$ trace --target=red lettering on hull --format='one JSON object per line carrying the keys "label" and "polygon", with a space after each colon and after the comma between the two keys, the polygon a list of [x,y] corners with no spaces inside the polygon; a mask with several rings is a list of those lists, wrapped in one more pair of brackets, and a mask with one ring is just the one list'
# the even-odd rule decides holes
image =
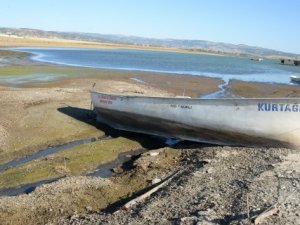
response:
{"label": "red lettering on hull", "polygon": [[113,101],[117,100],[117,97],[115,96],[104,95],[100,95],[99,97],[98,95],[99,101],[100,103],[105,104],[113,104]]}

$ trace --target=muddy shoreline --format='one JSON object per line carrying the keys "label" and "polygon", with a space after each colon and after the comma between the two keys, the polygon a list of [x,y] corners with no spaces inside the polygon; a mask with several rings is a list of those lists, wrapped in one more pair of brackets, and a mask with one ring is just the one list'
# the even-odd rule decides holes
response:
{"label": "muddy shoreline", "polygon": [[[137,158],[143,153],[147,152],[148,150],[155,149],[166,146],[172,145],[175,141],[169,141],[164,138],[147,135],[138,135],[145,139],[144,147],[119,153],[114,159],[108,162],[98,162],[101,164],[94,169],[86,173],[80,175],[84,175],[94,177],[108,178],[114,175],[114,169],[118,168],[124,171],[132,169],[132,165],[129,165],[133,160]],[[117,131],[112,129],[109,136],[106,135],[98,137],[87,138],[70,142],[62,145],[50,147],[36,152],[35,154],[26,156],[23,158],[11,161],[7,163],[0,165],[0,173],[13,168],[19,167],[40,159],[45,160],[51,159],[56,152],[71,150],[75,147],[85,145],[89,143],[97,142],[101,142],[113,139],[120,135],[129,137],[135,134],[128,132],[123,132]],[[69,176],[72,174],[61,174],[56,177],[35,182],[31,183],[23,184],[20,186],[8,188],[0,189],[0,196],[14,196],[22,194],[29,194],[41,185],[51,183],[60,179],[67,176]],[[69,160],[66,156],[65,160]]]}
{"label": "muddy shoreline", "polygon": [[[108,178],[114,175],[114,168],[116,168],[121,165],[124,165],[124,167],[129,164],[133,159],[139,157],[143,152],[144,154],[147,150],[145,149],[138,149],[140,150],[128,151],[130,152],[120,153],[117,157],[117,158],[107,163],[101,164],[99,165],[95,171],[92,171],[87,174],[84,175],[86,176],[95,177]],[[63,176],[46,180],[42,180],[37,182],[25,184],[18,187],[9,188],[5,189],[0,189],[0,196],[15,196],[23,194],[28,194],[33,192],[38,187],[43,186],[41,185],[52,183],[57,181],[67,176],[64,175]],[[132,168],[127,166],[127,167],[123,169],[129,170]]]}

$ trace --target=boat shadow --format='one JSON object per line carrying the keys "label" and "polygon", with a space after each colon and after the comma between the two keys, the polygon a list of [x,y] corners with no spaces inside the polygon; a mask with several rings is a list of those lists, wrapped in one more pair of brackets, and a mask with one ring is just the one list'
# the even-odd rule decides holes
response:
{"label": "boat shadow", "polygon": [[123,137],[131,140],[139,142],[143,148],[149,149],[154,149],[163,147],[167,146],[165,138],[160,137],[151,135],[137,133],[126,131],[117,130],[111,127],[96,120],[97,114],[93,111],[88,109],[75,107],[71,106],[65,106],[57,109],[60,112],[75,119],[88,124],[95,127],[100,130],[104,132],[105,136],[115,138],[119,137]]}
{"label": "boat shadow", "polygon": [[69,105],[61,107],[56,110],[75,119],[88,124],[95,127],[100,130],[104,132],[105,136],[115,138],[119,137],[123,137],[140,143],[142,147],[148,149],[148,150],[160,148],[168,146],[172,146],[172,148],[179,149],[204,148],[203,147],[217,146],[216,145],[204,143],[188,141],[180,141],[173,144],[168,142],[171,140],[164,137],[139,133],[127,131],[118,130],[96,120],[97,115],[93,110],[82,108],[75,107]]}

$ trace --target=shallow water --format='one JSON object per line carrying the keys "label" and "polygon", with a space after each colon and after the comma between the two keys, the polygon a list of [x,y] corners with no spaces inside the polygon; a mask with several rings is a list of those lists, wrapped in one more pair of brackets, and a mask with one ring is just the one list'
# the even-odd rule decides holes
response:
{"label": "shallow water", "polygon": [[[34,160],[43,157],[53,154],[60,151],[73,148],[73,147],[92,142],[110,139],[111,137],[107,136],[103,136],[98,138],[90,138],[82,139],[67,143],[63,145],[52,147],[47,148],[29,156],[25,156],[24,158],[13,160],[7,163],[0,165],[0,173],[10,168],[17,167]],[[93,176],[105,178],[109,177],[113,175],[112,169],[120,165],[123,165],[129,162],[135,157],[147,151],[147,148],[141,148],[136,150],[120,153],[116,159],[100,165],[93,171],[85,175],[89,176]],[[51,178],[53,179],[44,180],[31,183],[23,185],[16,187],[4,189],[0,189],[0,196],[13,196],[23,194],[27,194],[35,190],[38,186],[56,181],[61,178]],[[173,145],[179,142],[176,140],[162,139],[162,141],[160,137],[157,137],[162,143],[163,146],[168,145]],[[125,170],[128,168],[124,168]],[[160,144],[157,145],[160,146]]]}
{"label": "shallow water", "polygon": [[60,178],[54,178],[56,179],[52,179],[40,181],[28,184],[22,185],[18,187],[11,188],[5,189],[0,190],[0,196],[14,196],[22,194],[28,194],[32,192],[39,186],[57,181]]}
{"label": "shallow water", "polygon": [[137,78],[132,77],[134,78],[130,78],[130,79],[139,83],[147,84],[146,83],[146,82],[141,79]]}
{"label": "shallow water", "polygon": [[131,161],[132,158],[143,153],[147,151],[146,149],[142,148],[137,150],[126,152],[120,153],[116,159],[107,163],[99,165],[97,169],[96,170],[92,172],[87,174],[87,176],[95,176],[105,178],[109,177],[113,175],[113,171],[112,169],[127,162]]}
{"label": "shallow water", "polygon": [[[123,164],[132,160],[132,158],[146,151],[146,149],[138,149],[138,150],[121,153],[120,153],[116,159],[107,163],[99,165],[97,169],[94,171],[87,174],[87,176],[93,176],[105,178],[109,177],[113,175],[113,173],[112,169],[118,166],[119,165]],[[27,184],[16,187],[4,189],[0,190],[0,196],[14,196],[22,194],[28,194],[32,192],[38,187],[44,184],[46,184],[54,182],[62,178],[53,178],[51,179],[39,181],[32,183]]]}
{"label": "shallow water", "polygon": [[26,156],[20,159],[13,160],[7,163],[0,165],[0,173],[10,168],[22,165],[26,163],[42,157],[44,157],[48,155],[53,154],[60,151],[72,148],[73,147],[84,144],[93,142],[98,140],[101,138],[85,138],[87,139],[82,139],[70,142],[59,146],[51,147],[41,150],[34,154],[29,156]]}
{"label": "shallow water", "polygon": [[15,50],[27,52],[34,54],[33,59],[39,61],[75,66],[99,68],[138,71],[144,71],[172,73],[187,75],[202,75],[210,77],[221,78],[226,82],[232,79],[247,81],[251,81],[289,84],[291,74],[300,73],[300,67],[283,65],[277,60],[266,59],[262,61],[254,61],[247,57],[222,56],[212,55],[154,51],[119,49],[95,49],[41,48],[18,48]]}
{"label": "shallow water", "polygon": [[21,87],[25,84],[32,83],[45,82],[59,79],[67,76],[63,75],[51,74],[25,74],[23,75],[16,75],[4,76],[0,76],[0,84],[13,87]]}

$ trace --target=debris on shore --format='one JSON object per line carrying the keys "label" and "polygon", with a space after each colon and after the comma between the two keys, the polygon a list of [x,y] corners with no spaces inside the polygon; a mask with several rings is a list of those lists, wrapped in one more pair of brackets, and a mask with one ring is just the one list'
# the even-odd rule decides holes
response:
{"label": "debris on shore", "polygon": [[[278,202],[282,202],[276,211],[260,220],[258,224],[297,224],[299,220],[300,179],[300,166],[295,159],[300,157],[298,150],[282,149],[277,149],[226,147],[199,147],[190,149],[181,149],[184,155],[180,167],[183,172],[166,185],[149,197],[125,210],[120,210],[116,213],[108,213],[104,210],[96,213],[88,214],[75,214],[69,218],[62,221],[63,224],[252,224],[253,219]],[[286,199],[292,192],[294,196]]]}
{"label": "debris on shore", "polygon": [[[299,219],[300,167],[299,163],[300,154],[298,150],[271,148],[253,148],[231,147],[205,146],[194,143],[183,143],[170,148],[165,148],[144,153],[132,162],[132,169],[123,172],[108,179],[85,177],[67,177],[57,182],[40,187],[30,194],[13,197],[0,197],[1,221],[9,225],[8,218],[16,224],[20,221],[37,221],[41,223],[56,224],[179,224],[248,224],[275,204],[278,210],[265,218],[258,224],[296,224]],[[133,200],[142,198],[142,201],[137,201],[124,211],[124,205]],[[120,190],[130,191],[121,198],[116,198]],[[173,174],[176,174],[164,183],[164,179]],[[158,182],[151,182],[159,178]]]}

